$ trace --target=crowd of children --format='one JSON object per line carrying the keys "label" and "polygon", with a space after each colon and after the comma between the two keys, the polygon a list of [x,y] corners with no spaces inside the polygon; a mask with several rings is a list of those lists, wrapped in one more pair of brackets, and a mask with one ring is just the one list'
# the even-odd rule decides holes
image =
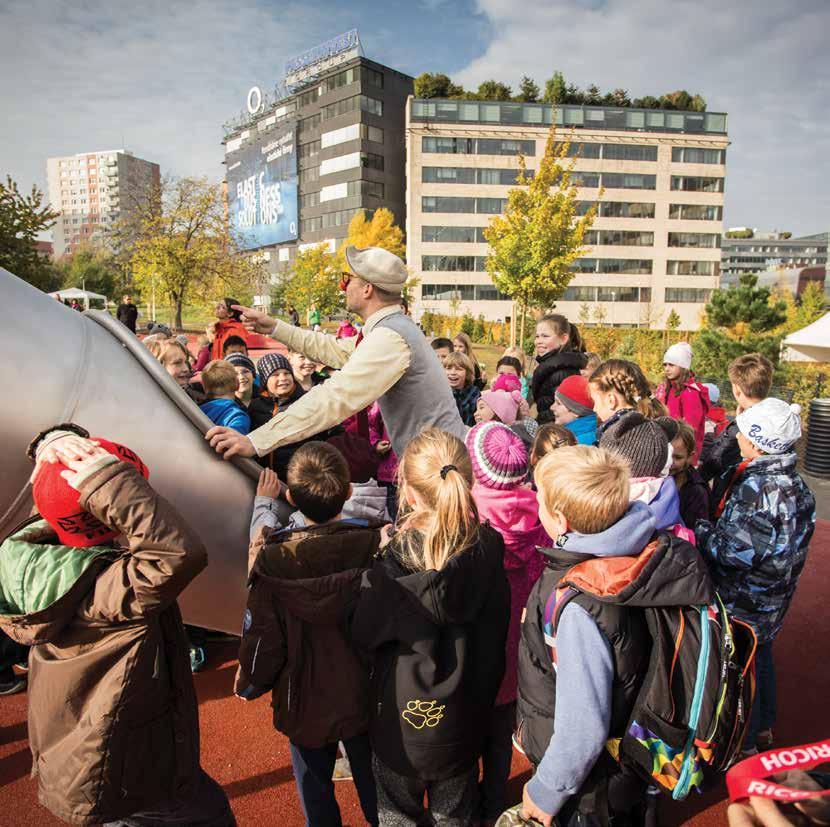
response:
{"label": "crowd of children", "polygon": [[[235,693],[244,700],[273,694],[273,725],[288,738],[299,798],[308,826],[342,825],[331,778],[340,747],[348,758],[364,817],[372,825],[508,826],[532,818],[545,825],[639,825],[646,807],[646,782],[605,748],[624,735],[649,662],[651,638],[642,613],[655,602],[711,605],[716,590],[729,612],[752,625],[757,637],[758,689],[742,750],[748,753],[771,745],[776,712],[773,644],[792,600],[815,523],[815,501],[796,469],[795,445],[801,435],[798,407],[769,396],[773,366],[757,353],[735,359],[729,370],[737,416],[706,427],[718,399],[691,371],[693,350],[683,341],[665,351],[664,382],[654,389],[637,364],[587,353],[577,326],[556,314],[541,317],[535,333],[536,367],[528,377],[524,353],[512,349],[499,358],[491,385],[467,335],[432,341],[468,432],[465,442],[439,429],[426,429],[397,457],[376,404],[367,410],[381,508],[369,510],[351,466],[326,433],[265,456],[251,521],[248,604],[243,621]],[[147,483],[147,470],[133,452],[63,425],[34,441],[36,519],[4,541],[0,555],[0,626],[13,642],[31,647],[30,735],[44,804],[64,820],[112,820],[153,811],[156,823],[233,824],[223,791],[199,768],[196,709],[176,597],[206,562],[201,543]],[[144,340],[151,353],[212,421],[246,432],[265,423],[325,378],[325,369],[300,354],[269,353],[252,362],[226,299],[217,304],[217,323],[195,359],[186,347],[161,333]],[[67,656],[87,648],[138,662],[117,691],[128,703],[129,760],[110,758],[128,744],[123,733],[89,733],[92,743],[67,742],[64,735],[81,720],[84,706],[56,713],[53,685],[91,693],[117,690],[86,680],[87,665]],[[534,768],[519,805],[507,798],[513,749],[524,752]],[[145,762],[137,790],[124,775],[128,763]],[[185,744],[157,723],[177,715]],[[31,618],[59,611],[62,623],[45,629]],[[285,524],[278,517],[279,498],[295,509]],[[178,687],[176,709],[167,705],[167,685]],[[127,538],[129,552],[117,550],[115,535]]]}

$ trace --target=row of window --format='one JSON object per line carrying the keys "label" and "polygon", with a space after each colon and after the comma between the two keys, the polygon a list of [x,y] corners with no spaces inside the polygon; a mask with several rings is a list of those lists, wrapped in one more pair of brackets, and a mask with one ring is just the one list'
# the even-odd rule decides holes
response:
{"label": "row of window", "polygon": [[581,258],[572,263],[571,270],[580,273],[610,273],[633,274],[653,274],[653,260],[601,258]]}
{"label": "row of window", "polygon": [[366,196],[378,198],[383,198],[385,189],[383,183],[365,180],[353,180],[346,182],[322,187],[319,193],[319,202],[325,202],[342,198],[357,196]]}
{"label": "row of window", "polygon": [[725,149],[714,149],[698,147],[672,147],[672,162],[716,164],[721,165],[725,163]]}
{"label": "row of window", "polygon": [[491,285],[463,285],[441,284],[422,284],[422,299],[457,301],[492,300],[509,301],[510,297]]}
{"label": "row of window", "polygon": [[668,247],[703,248],[720,248],[721,234],[669,232],[668,237]]}
{"label": "row of window", "polygon": [[327,105],[322,107],[320,113],[322,122],[323,121],[358,109],[381,117],[383,113],[383,105],[382,101],[376,99],[365,95],[356,95]]}
{"label": "row of window", "polygon": [[670,190],[709,192],[715,192],[720,193],[724,192],[724,177],[682,176],[671,176]]}
{"label": "row of window", "polygon": [[353,140],[363,139],[382,144],[384,143],[384,131],[382,128],[373,126],[366,124],[353,124],[342,128],[323,133],[320,137],[320,144],[321,148],[325,148],[338,145]]}
{"label": "row of window", "polygon": [[426,153],[499,155],[514,156],[520,154],[527,156],[534,156],[536,152],[536,142],[532,140],[523,140],[447,137],[434,137],[424,136],[422,140],[422,151]]}
{"label": "row of window", "polygon": [[[603,201],[598,204],[597,217],[639,218],[650,219],[655,218],[655,204],[648,202],[629,202]],[[576,205],[576,214],[581,216],[586,214],[591,207],[595,206],[597,202],[587,201],[579,201]]]}
{"label": "row of window", "polygon": [[501,214],[507,206],[507,199],[499,198],[446,197],[440,196],[422,196],[422,212],[486,214]]}
{"label": "row of window", "polygon": [[570,142],[567,156],[589,159],[597,159],[657,162],[658,149],[657,145],[622,144],[582,142]]}
{"label": "row of window", "polygon": [[321,216],[312,217],[301,220],[300,225],[301,237],[308,233],[317,231],[334,227],[347,226],[356,213],[361,212],[366,212],[367,218],[371,218],[371,212],[359,209],[351,209],[327,213]]}
{"label": "row of window", "polygon": [[[96,158],[90,158],[89,161],[85,158],[66,159],[60,161],[59,165],[61,168],[84,167],[88,164],[92,166],[96,165]],[[108,162],[116,162],[117,159],[115,154],[97,156],[97,161],[101,163]]]}
{"label": "row of window", "polygon": [[[652,301],[652,288],[623,286],[585,287],[567,287],[562,297],[562,301],[584,302],[606,302],[647,303]],[[463,301],[490,300],[509,301],[510,297],[490,285],[422,284],[421,291],[423,300]],[[705,303],[709,301],[712,289],[666,287],[663,301],[668,304],[679,303]]]}
{"label": "row of window", "polygon": [[654,233],[649,231],[625,230],[590,230],[585,233],[584,242],[587,245],[610,246],[654,246]]}
{"label": "row of window", "polygon": [[720,272],[720,263],[715,261],[699,261],[677,260],[669,260],[667,263],[667,275],[718,276]]}
{"label": "row of window", "polygon": [[298,98],[299,106],[303,107],[312,104],[322,95],[356,82],[360,79],[363,83],[382,89],[384,85],[382,73],[366,67],[352,67],[329,77],[323,80],[321,84],[301,93]]}
{"label": "row of window", "polygon": [[[469,167],[427,167],[422,167],[422,182],[427,183],[502,185],[511,186],[516,184],[519,173],[518,169],[480,169]],[[526,170],[527,178],[533,178],[535,170]]]}
{"label": "row of window", "polygon": [[562,301],[595,302],[650,302],[652,293],[651,287],[613,286],[596,287],[586,286],[575,286],[566,288],[562,296]]}
{"label": "row of window", "polygon": [[354,152],[321,161],[319,168],[319,175],[325,175],[350,169],[359,167],[375,169],[382,171],[384,168],[384,156],[373,153],[361,152]]}
{"label": "row of window", "polygon": [[595,172],[589,172],[578,170],[574,170],[571,175],[571,180],[574,185],[585,188],[597,188],[632,189],[641,189],[656,190],[656,175],[650,174]]}
{"label": "row of window", "polygon": [[485,272],[485,268],[486,257],[482,256],[466,256],[450,255],[446,256],[436,255],[424,255],[422,258],[422,272],[436,271],[449,272]]}

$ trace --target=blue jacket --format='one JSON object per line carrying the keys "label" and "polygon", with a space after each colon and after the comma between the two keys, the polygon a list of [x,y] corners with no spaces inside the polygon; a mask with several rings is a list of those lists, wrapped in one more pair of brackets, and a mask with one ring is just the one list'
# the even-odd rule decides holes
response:
{"label": "blue jacket", "polygon": [[235,401],[227,399],[213,399],[200,405],[200,408],[208,417],[216,425],[232,428],[243,434],[248,434],[251,427],[250,418],[246,411]]}
{"label": "blue jacket", "polygon": [[814,530],[816,518],[814,496],[796,471],[797,454],[793,452],[781,455],[764,455],[752,461],[734,483],[721,516],[716,523],[699,521],[696,530],[699,549],[709,563],[716,586],[725,603],[740,618],[752,624],[761,643],[771,642],[779,632],[805,562],[809,542]]}
{"label": "blue jacket", "polygon": [[584,444],[592,446],[597,445],[597,417],[595,412],[581,417],[564,426],[573,433],[577,440],[577,444]]}

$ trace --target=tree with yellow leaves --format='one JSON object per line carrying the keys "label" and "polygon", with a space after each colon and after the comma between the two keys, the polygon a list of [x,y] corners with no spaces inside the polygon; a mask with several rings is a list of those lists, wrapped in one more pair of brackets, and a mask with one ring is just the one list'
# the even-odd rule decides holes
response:
{"label": "tree with yellow leaves", "polygon": [[281,293],[281,304],[294,306],[302,316],[314,306],[322,316],[331,315],[343,307],[344,295],[339,288],[339,282],[341,269],[338,264],[338,256],[330,252],[327,244],[323,243],[297,252],[289,277],[285,280]]}
{"label": "tree with yellow leaves", "polygon": [[182,325],[182,307],[189,302],[207,303],[221,296],[232,295],[244,302],[267,280],[262,267],[240,249],[228,226],[221,188],[204,178],[164,179],[157,193],[145,200],[142,209],[134,209],[114,233],[128,260],[136,287],[146,296],[155,290],[169,301],[173,309],[172,323],[180,329]]}
{"label": "tree with yellow leaves", "polygon": [[583,245],[585,233],[592,225],[597,208],[593,204],[582,217],[577,214],[578,192],[574,170],[575,158],[568,161],[569,141],[558,143],[554,119],[538,169],[532,178],[527,175],[525,158],[519,154],[518,186],[508,192],[508,202],[503,215],[492,217],[484,235],[491,249],[486,261],[487,271],[498,289],[512,298],[519,306],[521,323],[520,342],[524,341],[525,318],[528,308],[548,308],[561,296],[574,274],[570,265],[588,251]]}
{"label": "tree with yellow leaves", "polygon": [[348,235],[346,240],[338,253],[340,263],[343,264],[344,249],[348,244],[361,248],[372,246],[384,248],[405,260],[406,252],[402,229],[395,225],[394,215],[388,208],[380,208],[374,211],[372,218],[367,220],[365,211],[358,212],[352,219],[349,225]]}

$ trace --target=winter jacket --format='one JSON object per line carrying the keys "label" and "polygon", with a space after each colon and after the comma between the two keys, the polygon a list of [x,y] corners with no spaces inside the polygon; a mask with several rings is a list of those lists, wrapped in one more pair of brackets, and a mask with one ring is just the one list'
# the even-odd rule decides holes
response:
{"label": "winter jacket", "polygon": [[224,355],[223,351],[225,341],[231,336],[238,336],[247,342],[248,334],[242,322],[236,319],[228,318],[230,319],[220,320],[215,323],[214,339],[211,346],[211,360],[223,359]]}
{"label": "winter jacket", "polygon": [[337,339],[345,338],[352,338],[358,335],[358,331],[351,322],[347,320],[340,321],[336,335]]}
{"label": "winter jacket", "polygon": [[[502,563],[504,544],[498,532],[483,524],[477,544],[454,555],[440,571],[412,571],[402,554],[400,534],[385,547],[383,556],[364,577],[351,628],[354,641],[370,653],[374,661],[370,693],[370,734],[374,753],[381,762],[399,774],[424,780],[438,780],[456,776],[474,767],[481,752],[492,708],[504,671],[504,650],[508,626],[510,594]],[[416,531],[412,541],[417,542],[420,536]]]}
{"label": "winter jacket", "polygon": [[698,521],[708,519],[709,513],[709,487],[703,480],[698,471],[693,466],[688,466],[686,470],[686,481],[678,490],[680,515],[685,525],[693,531]]}
{"label": "winter jacket", "polygon": [[189,797],[199,776],[199,726],[187,642],[175,599],[208,563],[204,545],[168,502],[157,494],[131,464],[113,463],[80,482],[80,507],[125,535],[129,548],[102,547],[74,549],[59,545],[47,523],[36,520],[13,532],[0,547],[0,578],[3,588],[0,628],[19,643],[32,646],[29,665],[29,739],[41,805],[69,823],[86,824],[114,821],[171,800]]}
{"label": "winter jacket", "polygon": [[[285,399],[279,400],[265,393],[252,399],[248,409],[252,430],[259,428],[279,413],[285,410],[305,393],[297,383],[291,395]],[[270,453],[258,458],[260,464],[273,470],[283,479],[289,462],[297,448],[309,440],[302,441],[281,446]],[[328,432],[314,435],[311,439],[325,440]]]}
{"label": "winter jacket", "polygon": [[695,375],[691,374],[679,391],[666,382],[660,384],[655,391],[655,397],[667,407],[669,416],[685,421],[694,431],[696,444],[695,460],[700,457],[705,433],[705,421],[710,405],[707,389],[695,379]]}
{"label": "winter jacket", "polygon": [[377,526],[357,521],[341,521],[259,535],[251,549],[257,556],[249,580],[249,596],[244,618],[235,693],[248,700],[273,691],[274,726],[295,744],[314,749],[367,732],[369,713],[369,672],[347,639],[341,617],[358,592],[361,578],[379,548],[380,534]]}
{"label": "winter jacket", "polygon": [[200,405],[201,409],[215,425],[232,428],[242,434],[247,434],[250,430],[251,424],[249,414],[236,401],[227,399],[212,399]]}
{"label": "winter jacket", "polygon": [[598,424],[597,429],[597,444],[604,433],[621,418],[634,410],[633,408],[623,408],[614,412],[609,418]]}
{"label": "winter jacket", "polygon": [[194,373],[198,373],[203,370],[206,365],[211,361],[211,345],[207,345],[200,349],[192,369]]}
{"label": "winter jacket", "polygon": [[593,413],[580,417],[564,426],[573,433],[576,438],[578,444],[583,444],[592,446],[597,444],[597,418],[596,414]]}
{"label": "winter jacket", "polygon": [[588,361],[584,353],[568,351],[551,351],[537,358],[537,366],[534,371],[531,382],[532,396],[537,408],[537,419],[540,424],[555,421],[550,409],[554,399],[555,393],[562,381],[569,376],[578,374]]}
{"label": "winter jacket", "polygon": [[132,303],[127,304],[120,304],[117,309],[117,319],[128,328],[131,332],[135,333],[138,314],[138,310],[136,305]]}
{"label": "winter jacket", "polygon": [[709,448],[702,454],[699,468],[702,479],[707,482],[712,481],[712,490],[710,498],[710,519],[714,522],[717,518],[716,511],[724,496],[735,471],[742,459],[739,446],[737,441],[738,425],[733,420],[720,435],[716,437]]}
{"label": "winter jacket", "polygon": [[[543,550],[547,564],[528,601],[520,648],[517,738],[537,771],[529,783],[530,797],[548,812],[557,813],[572,795],[569,807],[585,812],[606,799],[613,813],[635,802],[642,791],[642,785],[623,783],[620,766],[609,758],[605,741],[623,736],[646,672],[652,642],[642,609],[651,606],[712,602],[712,586],[703,560],[692,545],[663,531],[653,535],[654,519],[642,503],[633,503],[622,519],[604,531],[590,536],[571,532],[560,537],[554,549]],[[544,611],[549,597],[558,588],[564,602],[556,632]]]}
{"label": "winter jacket", "polygon": [[482,521],[486,521],[503,537],[505,549],[503,563],[510,589],[510,617],[505,654],[505,672],[496,700],[497,705],[509,703],[516,699],[518,649],[520,636],[520,619],[531,590],[543,570],[544,561],[537,547],[549,545],[550,539],[539,521],[536,494],[528,487],[518,486],[511,490],[497,490],[474,483],[472,493]]}
{"label": "winter jacket", "polygon": [[656,530],[668,530],[674,526],[682,523],[679,495],[673,477],[660,477],[632,478],[630,482],[631,490],[631,501],[638,500],[646,504],[654,517]]}
{"label": "winter jacket", "polygon": [[[378,403],[374,402],[368,409],[369,439],[372,446],[376,446],[381,441],[390,441],[389,436],[382,418]],[[390,448],[389,452],[380,458],[377,476],[377,482],[397,483],[398,458],[394,451]]]}
{"label": "winter jacket", "polygon": [[708,521],[698,523],[696,529],[698,545],[711,566],[713,579],[724,602],[737,616],[753,625],[760,644],[772,641],[779,632],[805,562],[816,519],[814,496],[796,470],[797,456],[794,452],[780,455],[764,455],[752,460],[735,481],[728,496],[723,514],[714,524]]}
{"label": "winter jacket", "polygon": [[453,388],[452,391],[460,416],[464,424],[471,427],[475,425],[475,414],[481,393],[480,389],[474,384],[458,389]]}

